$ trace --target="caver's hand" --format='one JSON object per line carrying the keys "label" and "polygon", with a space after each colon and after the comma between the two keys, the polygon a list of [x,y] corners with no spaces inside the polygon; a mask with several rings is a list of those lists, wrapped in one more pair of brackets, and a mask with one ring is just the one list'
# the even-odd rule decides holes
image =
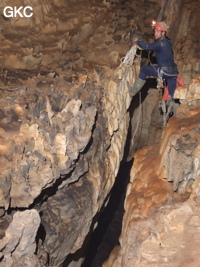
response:
{"label": "caver's hand", "polygon": [[136,45],[136,43],[138,40],[137,36],[136,38],[135,36],[133,39],[133,45]]}

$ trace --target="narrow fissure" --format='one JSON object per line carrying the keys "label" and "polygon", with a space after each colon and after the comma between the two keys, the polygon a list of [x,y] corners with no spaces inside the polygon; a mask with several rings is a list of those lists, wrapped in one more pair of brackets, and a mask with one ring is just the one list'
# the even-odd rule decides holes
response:
{"label": "narrow fissure", "polygon": [[109,255],[115,246],[119,245],[119,237],[121,232],[123,213],[124,215],[124,210],[123,206],[126,193],[126,188],[129,181],[130,175],[130,170],[134,160],[132,160],[128,162],[122,162],[117,176],[116,181],[111,191],[109,201],[107,205],[100,216],[98,221],[98,225],[94,232],[92,233],[88,248],[86,254],[85,260],[81,267],[98,267],[102,266],[103,262],[109,257]]}
{"label": "narrow fissure", "polygon": [[[101,267],[103,263],[107,260],[110,254],[115,247],[119,245],[119,238],[121,233],[122,223],[124,212],[124,202],[126,195],[126,189],[130,179],[130,172],[133,162],[133,153],[130,158],[130,142],[132,137],[133,131],[132,126],[130,121],[128,132],[127,139],[124,151],[124,156],[120,166],[118,174],[114,185],[111,191],[109,201],[107,205],[101,214],[99,218],[97,227],[91,235],[84,262],[81,266],[84,267]],[[147,95],[146,91],[147,92],[150,87],[156,87],[156,79],[149,79],[145,85],[142,91],[141,104],[139,101],[139,97],[135,96],[129,111],[130,118],[132,118],[134,111],[138,106],[142,104]]]}

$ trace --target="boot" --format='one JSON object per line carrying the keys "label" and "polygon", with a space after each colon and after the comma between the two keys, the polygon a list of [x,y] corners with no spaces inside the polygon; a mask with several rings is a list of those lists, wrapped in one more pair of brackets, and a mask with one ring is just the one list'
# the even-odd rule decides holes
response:
{"label": "boot", "polygon": [[143,80],[138,77],[135,81],[134,85],[132,86],[131,87],[129,83],[127,83],[129,89],[129,93],[131,97],[135,96],[140,90],[143,86],[145,84],[146,80]]}

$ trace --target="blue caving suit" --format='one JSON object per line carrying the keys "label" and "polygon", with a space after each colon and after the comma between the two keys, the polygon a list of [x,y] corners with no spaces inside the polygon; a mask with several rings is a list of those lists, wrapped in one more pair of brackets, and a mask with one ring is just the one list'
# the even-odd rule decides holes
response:
{"label": "blue caving suit", "polygon": [[150,50],[155,51],[156,55],[157,63],[158,65],[154,66],[150,65],[142,67],[139,76],[140,79],[145,80],[148,76],[152,76],[156,77],[158,76],[158,72],[162,69],[163,73],[162,79],[166,79],[169,91],[170,96],[173,97],[175,89],[176,89],[176,80],[178,72],[177,66],[174,61],[172,45],[171,40],[166,37],[162,37],[154,42],[149,44],[139,40],[135,42],[139,47],[145,50]]}

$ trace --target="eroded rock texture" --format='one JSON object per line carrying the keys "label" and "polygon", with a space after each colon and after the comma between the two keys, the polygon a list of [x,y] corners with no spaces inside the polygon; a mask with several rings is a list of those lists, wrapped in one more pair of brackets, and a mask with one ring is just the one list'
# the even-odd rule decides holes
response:
{"label": "eroded rock texture", "polygon": [[28,210],[21,212],[17,212],[13,215],[13,219],[6,231],[5,236],[1,241],[1,258],[3,255],[3,259],[0,263],[0,266],[37,266],[41,266],[38,258],[34,254],[36,248],[36,244],[35,242],[37,233],[40,223],[40,217],[38,213],[35,209]]}
{"label": "eroded rock texture", "polygon": [[[67,88],[67,84],[63,79],[54,78],[54,83],[49,83],[48,77],[41,83],[42,93],[37,92],[37,86],[22,87],[20,91],[22,95],[26,89],[29,94],[21,105],[22,97],[18,97],[15,92],[11,92],[12,97],[6,97],[10,104],[2,111],[1,129],[2,183],[1,190],[2,206],[5,210],[13,208],[37,207],[42,216],[42,224],[45,234],[45,239],[42,245],[42,251],[38,247],[38,255],[48,253],[50,257],[49,261],[51,265],[61,265],[68,254],[76,252],[81,246],[91,227],[93,218],[101,208],[114,182],[122,157],[127,134],[129,117],[127,110],[130,104],[130,99],[125,79],[133,79],[134,68],[121,67],[110,77],[110,81],[104,87],[104,96],[98,91],[93,88],[93,97],[98,97],[100,103],[95,106],[90,103],[84,103],[80,100],[69,99],[70,91],[62,95],[60,91],[63,87]],[[10,128],[6,126],[5,120],[10,119]],[[78,89],[76,85],[71,90]],[[15,126],[15,132],[12,131]],[[36,82],[37,78],[32,82]],[[109,106],[109,109],[104,108]]]}
{"label": "eroded rock texture", "polygon": [[[11,17],[0,16],[1,45],[0,52],[1,67],[0,78],[0,208],[1,266],[80,266],[83,261],[89,238],[97,223],[99,214],[107,202],[122,160],[129,129],[132,127],[132,139],[128,159],[135,158],[132,172],[131,183],[128,188],[124,221],[121,242],[122,248],[115,248],[115,252],[120,254],[113,266],[131,266],[124,259],[128,256],[124,251],[132,247],[132,236],[137,243],[142,245],[140,238],[134,238],[141,229],[134,224],[135,220],[146,220],[149,228],[158,235],[160,228],[156,226],[164,220],[160,214],[160,208],[152,209],[160,204],[178,198],[174,190],[180,194],[189,191],[192,200],[183,205],[188,206],[183,228],[188,226],[189,231],[194,231],[193,226],[198,225],[196,202],[199,192],[198,178],[199,174],[199,129],[198,120],[199,78],[192,79],[199,71],[198,29],[199,25],[198,1],[166,1],[135,1],[77,1],[48,1],[10,1],[6,0],[0,3],[1,12],[5,6],[32,6],[34,14],[31,18]],[[165,19],[170,25],[169,33],[175,45],[174,50],[180,73],[184,78],[186,86],[177,92],[182,102],[176,117],[171,119],[159,145],[162,129],[159,124],[161,117],[157,115],[158,91],[153,87],[142,95],[141,100],[133,99],[133,110],[129,113],[131,101],[128,91],[127,81],[132,85],[140,69],[140,57],[135,58],[133,66],[121,65],[120,59],[130,48],[130,40],[136,35],[147,41],[152,41],[151,20],[157,17]],[[129,254],[132,266],[141,253],[145,254],[145,244],[142,249]],[[149,225],[149,211],[157,215],[154,225]],[[178,213],[182,211],[181,204],[173,204]],[[170,240],[173,228],[166,233],[166,240]],[[162,214],[170,214],[169,202]],[[128,232],[129,219],[134,229]],[[147,247],[151,246],[145,233],[143,242],[147,238]],[[148,251],[145,261],[152,260]],[[163,260],[156,256],[159,264]],[[142,64],[146,64],[147,60],[142,59]],[[130,116],[133,122],[130,128]],[[134,155],[138,148],[142,149]],[[168,259],[173,262],[173,257]]]}
{"label": "eroded rock texture", "polygon": [[[102,266],[198,266],[199,242],[199,188],[199,141],[199,94],[197,93],[200,83],[197,77],[187,90],[184,86],[177,91],[179,95],[182,103],[177,111],[176,117],[171,118],[163,134],[160,144],[143,148],[136,153],[133,167],[131,171],[131,180],[128,186],[125,207],[125,212],[120,240],[121,247],[115,248],[109,258]],[[173,182],[173,187],[166,181]],[[195,96],[191,99],[191,95]]]}

